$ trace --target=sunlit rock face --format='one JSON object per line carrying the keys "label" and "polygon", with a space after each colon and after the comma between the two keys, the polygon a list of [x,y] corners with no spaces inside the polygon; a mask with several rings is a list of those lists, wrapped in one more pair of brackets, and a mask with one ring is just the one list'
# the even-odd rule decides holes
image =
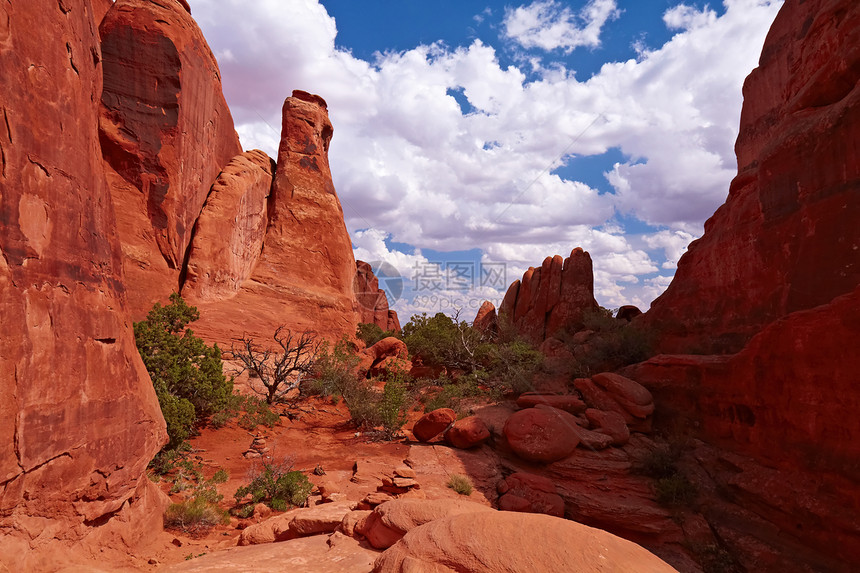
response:
{"label": "sunlit rock face", "polygon": [[0,5],[0,118],[0,391],[0,569],[14,571],[53,570],[56,559],[67,559],[70,547],[124,546],[160,530],[162,508],[144,471],[147,464],[166,440],[165,427],[151,383],[135,347],[125,297],[121,253],[112,201],[103,171],[98,132],[98,104],[102,89],[102,67],[96,17],[89,0],[34,0]]}

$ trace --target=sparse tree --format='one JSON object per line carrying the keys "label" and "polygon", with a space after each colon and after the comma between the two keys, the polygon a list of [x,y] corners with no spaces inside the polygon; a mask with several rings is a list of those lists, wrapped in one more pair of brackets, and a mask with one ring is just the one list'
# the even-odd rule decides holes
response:
{"label": "sparse tree", "polygon": [[247,336],[241,337],[238,349],[235,344],[231,349],[232,356],[243,364],[242,371],[247,371],[253,376],[257,377],[264,388],[251,388],[256,392],[265,397],[267,403],[271,405],[290,391],[298,387],[304,377],[312,371],[319,347],[319,343],[314,333],[306,332],[295,334],[281,325],[272,336],[277,346],[263,347]]}

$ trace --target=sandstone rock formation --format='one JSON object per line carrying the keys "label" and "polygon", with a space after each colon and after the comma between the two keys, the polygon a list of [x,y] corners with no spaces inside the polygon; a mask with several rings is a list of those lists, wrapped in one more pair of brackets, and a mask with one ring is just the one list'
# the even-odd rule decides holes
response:
{"label": "sandstone rock formation", "polygon": [[564,518],[564,501],[558,493],[554,483],[546,477],[524,472],[515,472],[497,484],[497,490],[500,494],[499,501],[499,509],[506,511],[513,511],[533,513],[540,513]]}
{"label": "sandstone rock formation", "polygon": [[356,272],[353,283],[353,288],[358,306],[359,322],[378,325],[383,331],[399,332],[401,328],[397,312],[389,309],[389,302],[384,290],[379,288],[379,282],[370,264],[363,261],[356,261]]}
{"label": "sandstone rock formation", "polygon": [[745,81],[740,131],[736,146],[739,173],[730,186],[728,199],[706,223],[704,237],[692,243],[681,259],[674,279],[664,294],[654,301],[645,319],[661,337],[660,348],[663,352],[736,352],[765,325],[791,312],[812,308],[853,290],[860,282],[860,225],[856,224],[860,210],[860,152],[854,143],[860,136],[860,88],[856,87],[860,72],[860,7],[857,3],[826,0],[803,2],[787,1],[768,34],[758,66]]}
{"label": "sandstone rock formation", "polygon": [[160,529],[162,507],[151,482],[144,476],[145,466],[166,440],[165,427],[152,386],[135,347],[124,292],[122,262],[113,207],[102,169],[98,136],[98,101],[102,85],[97,23],[89,0],[33,0],[0,7],[0,58],[2,127],[0,137],[0,394],[0,569],[14,571],[48,570],[56,567],[54,560],[61,557],[68,565],[71,544],[83,553],[123,546]]}
{"label": "sandstone rock formation", "polygon": [[444,435],[446,441],[453,446],[460,449],[467,449],[475,447],[483,443],[490,438],[490,432],[483,420],[476,416],[469,416],[454,422]]}
{"label": "sandstone rock formation", "polygon": [[200,302],[201,319],[194,325],[195,332],[206,339],[221,342],[226,346],[243,333],[257,340],[268,340],[278,326],[286,324],[291,331],[309,331],[333,341],[344,335],[353,336],[357,322],[353,285],[356,265],[352,253],[352,245],[345,226],[342,209],[331,180],[327,152],[333,131],[323,98],[296,90],[284,103],[282,134],[274,180],[267,208],[268,223],[261,253],[248,279],[244,281],[235,296],[225,300]]}
{"label": "sandstone rock formation", "polygon": [[495,307],[490,301],[484,301],[478,311],[472,325],[476,329],[485,334],[492,335],[498,332],[498,319]]}
{"label": "sandstone rock formation", "polygon": [[423,415],[415,422],[412,431],[416,439],[423,442],[427,442],[431,440],[447,429],[452,424],[456,421],[456,413],[451,408],[439,408]]}
{"label": "sandstone rock formation", "polygon": [[523,459],[536,462],[552,462],[565,458],[573,452],[580,440],[576,428],[577,424],[569,419],[572,415],[554,408],[535,408],[522,409],[509,417],[504,426],[504,434],[511,449]]}
{"label": "sandstone rock formation", "polygon": [[499,309],[499,320],[510,323],[519,334],[536,345],[564,330],[578,327],[585,311],[597,308],[593,293],[593,275],[591,258],[588,253],[576,247],[564,261],[561,256],[547,257],[540,268],[529,268],[521,279],[511,284]]}
{"label": "sandstone rock formation", "polygon": [[242,151],[221,89],[219,68],[200,30],[185,6],[176,1],[158,3],[147,0],[117,0],[101,22],[104,87],[99,128],[102,152],[109,170],[111,191],[119,216],[119,235],[127,261],[126,268],[132,316],[140,320],[156,301],[164,302],[171,292],[180,290],[179,278],[197,219],[214,180],[225,165]]}
{"label": "sandstone rock formation", "polygon": [[234,157],[217,178],[210,191],[196,224],[186,266],[182,289],[182,296],[192,304],[207,301],[216,301],[233,298],[250,275],[261,253],[268,223],[267,204],[271,189],[274,167],[270,158],[261,150],[253,150]]}
{"label": "sandstone rock formation", "polygon": [[386,551],[375,563],[374,573],[405,573],[410,571],[479,573],[488,571],[501,572],[542,571],[635,571],[644,573],[671,572],[676,571],[657,557],[635,544],[602,531],[547,515],[492,511],[476,514],[464,514],[436,520],[408,532],[397,544]]}

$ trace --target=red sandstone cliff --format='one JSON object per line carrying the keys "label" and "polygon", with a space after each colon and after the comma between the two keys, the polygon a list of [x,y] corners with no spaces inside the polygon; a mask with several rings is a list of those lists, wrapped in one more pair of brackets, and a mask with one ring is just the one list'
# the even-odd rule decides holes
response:
{"label": "red sandstone cliff", "polygon": [[860,18],[857,3],[834,0],[807,2],[787,1],[767,36],[758,68],[751,73],[744,85],[745,98],[737,144],[738,174],[732,183],[727,201],[706,224],[704,237],[692,243],[679,262],[677,274],[666,292],[653,303],[646,319],[660,335],[662,351],[736,352],[765,325],[791,312],[816,307],[852,290],[860,281],[860,147],[860,115],[857,110],[860,93],[856,85],[860,72]]}
{"label": "red sandstone cliff", "polygon": [[117,0],[101,22],[104,83],[99,131],[113,199],[117,207],[119,231],[125,257],[132,317],[142,319],[155,301],[165,302],[171,292],[176,291],[195,223],[215,179],[228,162],[242,151],[222,92],[217,62],[187,7],[176,0],[157,3],[146,0]]}
{"label": "red sandstone cliff", "polygon": [[740,552],[747,570],[849,570],[860,561],[860,437],[857,341],[860,335],[860,142],[860,4],[852,0],[787,0],[768,34],[758,68],[748,77],[737,148],[739,171],[726,202],[707,223],[705,235],[682,258],[672,284],[643,318],[658,334],[663,352],[735,353],[711,355],[661,355],[626,371],[653,392],[660,417],[678,426],[696,427],[694,434],[736,456],[699,461],[744,511],[709,508],[709,525]]}
{"label": "red sandstone cliff", "polygon": [[0,65],[3,127],[0,131],[0,295],[0,441],[0,570],[44,570],[73,543],[83,551],[120,546],[159,530],[161,508],[150,481],[143,475],[146,465],[167,437],[152,385],[136,351],[125,301],[121,256],[112,202],[104,177],[98,138],[98,103],[102,85],[99,41],[92,7],[88,0],[29,1],[0,6]]}
{"label": "red sandstone cliff", "polygon": [[281,142],[274,180],[266,209],[268,221],[260,254],[250,274],[232,298],[220,300],[199,300],[201,319],[195,325],[195,331],[205,338],[229,345],[229,341],[246,334],[260,341],[269,340],[277,327],[283,324],[296,331],[312,331],[328,339],[354,335],[357,322],[353,284],[356,266],[340,203],[332,183],[327,154],[333,131],[325,101],[318,96],[297,91],[284,102]]}
{"label": "red sandstone cliff", "polygon": [[586,310],[597,308],[593,293],[593,274],[591,256],[580,248],[574,248],[567,260],[558,255],[546,258],[540,268],[531,267],[524,274],[522,280],[514,281],[509,288],[499,309],[499,321],[508,321],[521,336],[537,345],[568,328],[576,327]]}

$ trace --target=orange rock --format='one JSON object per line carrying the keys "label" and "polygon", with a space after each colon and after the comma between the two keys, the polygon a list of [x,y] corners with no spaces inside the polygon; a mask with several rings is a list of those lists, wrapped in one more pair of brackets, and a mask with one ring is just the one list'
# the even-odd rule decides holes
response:
{"label": "orange rock", "polygon": [[119,231],[124,253],[136,262],[126,266],[132,317],[142,319],[156,301],[165,302],[170,293],[179,289],[179,278],[194,226],[213,182],[227,163],[242,151],[229,110],[222,94],[218,66],[200,30],[188,11],[178,2],[153,3],[147,0],[117,0],[100,24],[104,86],[99,124],[101,147],[106,162],[127,184],[112,185],[111,191],[118,212],[128,212],[121,218]]}
{"label": "orange rock", "polygon": [[3,120],[0,138],[0,374],[0,477],[3,492],[0,506],[0,569],[14,571],[55,569],[47,564],[61,555],[69,559],[70,547],[92,555],[109,538],[114,550],[149,541],[161,530],[162,499],[144,473],[148,462],[166,441],[165,425],[151,383],[135,347],[123,280],[122,256],[113,206],[104,176],[98,137],[98,100],[102,90],[99,41],[88,1],[72,0],[62,3],[35,0],[5,5],[1,13],[0,110]]}
{"label": "orange rock", "polygon": [[497,485],[497,491],[501,494],[499,500],[499,509],[507,511],[516,511],[532,513],[540,513],[564,518],[564,502],[558,493],[554,483],[547,478],[533,474],[522,472],[517,472],[500,481]]}
{"label": "orange rock", "polygon": [[424,414],[415,422],[412,432],[416,439],[423,442],[429,441],[447,429],[456,419],[456,414],[452,409],[446,408],[440,408]]}
{"label": "orange rock", "polygon": [[244,334],[259,341],[269,340],[278,326],[285,325],[294,332],[310,331],[329,341],[354,336],[357,323],[353,283],[356,266],[340,203],[331,180],[327,152],[333,131],[324,99],[298,90],[284,102],[282,133],[274,181],[268,204],[268,225],[262,251],[249,277],[232,299],[198,304],[202,318],[194,324],[195,333],[207,340],[218,342],[229,348],[230,341]]}
{"label": "orange rock", "polygon": [[540,268],[529,268],[520,281],[516,281],[509,287],[499,310],[499,320],[509,322],[520,335],[537,345],[561,331],[577,327],[581,322],[584,312],[598,307],[593,295],[593,276],[591,259],[588,253],[576,247],[564,261],[561,256],[547,257]]}
{"label": "orange rock", "polygon": [[518,397],[516,402],[519,407],[524,408],[532,407],[538,404],[543,404],[547,405],[576,414],[582,412],[586,409],[586,404],[576,396],[570,395],[548,394],[543,394],[535,392],[528,392],[522,394]]}
{"label": "orange rock", "polygon": [[494,512],[491,508],[474,502],[458,499],[425,500],[421,499],[399,499],[378,505],[369,516],[356,527],[356,532],[364,536],[372,546],[378,549],[382,549],[392,546],[408,532],[420,526],[438,519],[454,515],[467,514],[475,514],[483,512]]}
{"label": "orange rock", "polygon": [[373,272],[371,265],[363,261],[356,261],[356,272],[353,283],[353,287],[357,303],[360,322],[376,324],[385,331],[399,332],[401,328],[396,311],[389,309],[389,302],[384,290],[379,288],[378,279]]}
{"label": "orange rock", "polygon": [[492,335],[498,332],[498,322],[495,306],[489,301],[484,301],[478,311],[472,325],[476,329],[485,334]]}
{"label": "orange rock", "polygon": [[638,545],[605,532],[575,522],[539,514],[490,511],[477,514],[458,515],[436,520],[407,533],[399,543],[382,554],[375,564],[373,571],[377,573],[404,573],[409,571],[481,573],[491,571],[633,571],[644,573],[668,573],[676,571],[660,559]]}
{"label": "orange rock", "polygon": [[592,429],[609,435],[612,439],[612,444],[618,446],[622,446],[628,442],[630,437],[629,429],[622,415],[613,411],[604,411],[590,408],[585,411],[585,415],[592,426]]}
{"label": "orange rock", "polygon": [[578,426],[567,417],[572,415],[554,408],[536,408],[523,409],[510,416],[504,426],[504,434],[511,449],[523,459],[536,462],[552,462],[565,458],[573,452],[579,442],[578,432],[574,429]]}
{"label": "orange rock", "polygon": [[211,189],[198,219],[187,262],[182,290],[182,296],[192,304],[222,300],[234,297],[249,277],[261,253],[267,225],[267,203],[272,183],[273,162],[263,151],[253,150],[234,157],[220,174]]}
{"label": "orange rock", "polygon": [[490,432],[483,420],[476,416],[469,416],[456,421],[451,426],[445,433],[445,439],[453,446],[460,449],[468,449],[477,446],[481,444],[490,438]]}

